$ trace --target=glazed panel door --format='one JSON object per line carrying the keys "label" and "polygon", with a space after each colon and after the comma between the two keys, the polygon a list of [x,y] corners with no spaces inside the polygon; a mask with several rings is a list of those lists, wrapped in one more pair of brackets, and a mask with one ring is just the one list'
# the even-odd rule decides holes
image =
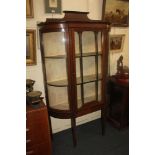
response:
{"label": "glazed panel door", "polygon": [[103,66],[102,59],[102,54],[103,52],[101,46],[103,46],[103,40],[104,34],[103,36],[102,30],[97,30],[95,31],[91,29],[87,29],[86,31],[84,30],[74,30],[74,45],[75,55],[76,81],[76,108],[79,109],[88,104],[94,103],[96,104],[100,104],[102,100],[102,94],[103,90],[102,84],[103,86],[103,79],[102,64]]}

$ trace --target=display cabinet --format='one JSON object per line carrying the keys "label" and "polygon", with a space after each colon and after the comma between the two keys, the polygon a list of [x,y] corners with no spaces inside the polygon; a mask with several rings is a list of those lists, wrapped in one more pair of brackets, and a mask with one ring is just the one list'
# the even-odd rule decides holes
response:
{"label": "display cabinet", "polygon": [[43,68],[44,82],[47,106],[48,106],[49,115],[54,117],[63,119],[70,118],[72,127],[74,145],[76,145],[76,118],[83,115],[99,110],[101,110],[102,130],[104,133],[104,106],[106,103],[105,95],[107,74],[108,62],[109,33],[110,27],[109,23],[106,23],[102,21],[95,20],[89,20],[87,16],[88,12],[65,11],[65,16],[61,19],[47,19],[46,22],[39,23],[40,40],[42,63]]}

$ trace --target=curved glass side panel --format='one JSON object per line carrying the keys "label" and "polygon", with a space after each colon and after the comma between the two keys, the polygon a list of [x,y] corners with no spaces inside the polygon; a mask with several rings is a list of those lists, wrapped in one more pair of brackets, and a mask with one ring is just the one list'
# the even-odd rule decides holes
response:
{"label": "curved glass side panel", "polygon": [[49,106],[55,109],[65,110],[69,110],[68,94],[68,92],[67,87],[54,87],[48,86],[48,90],[49,102]]}
{"label": "curved glass side panel", "polygon": [[49,103],[50,107],[57,109],[64,110],[69,110],[68,90],[68,77],[67,72],[68,74],[67,65],[67,60],[66,47],[65,32],[60,30],[59,32],[55,32],[43,33],[43,47],[45,64],[46,72],[46,77],[47,81],[46,84],[47,86]]}
{"label": "curved glass side panel", "polygon": [[46,57],[51,56],[57,56],[61,55],[64,56],[66,55],[65,42],[64,32],[51,32],[49,33],[44,33],[43,37],[44,45],[44,51],[45,57],[48,56]]}
{"label": "curved glass side panel", "polygon": [[46,69],[47,82],[52,82],[59,81],[61,82],[62,80],[66,81],[66,85],[68,81],[67,78],[66,62],[66,60],[64,59],[46,59],[45,63]]}

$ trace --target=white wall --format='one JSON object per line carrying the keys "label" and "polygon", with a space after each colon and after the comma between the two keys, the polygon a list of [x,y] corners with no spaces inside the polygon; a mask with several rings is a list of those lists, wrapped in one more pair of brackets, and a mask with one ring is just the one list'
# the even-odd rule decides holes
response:
{"label": "white wall", "polygon": [[[26,24],[26,28],[36,29],[37,33],[37,37],[36,41],[37,45],[37,65],[31,66],[27,66],[26,69],[26,78],[30,78],[36,81],[35,85],[34,86],[34,90],[38,90],[43,92],[43,97],[45,97],[43,81],[43,77],[42,68],[41,58],[39,46],[37,26],[37,23],[41,21],[45,21],[46,18],[61,18],[65,15],[63,13],[61,14],[56,14],[52,16],[51,14],[45,14],[44,7],[44,0],[33,0],[34,10],[34,18],[30,19],[27,19]],[[83,11],[90,12],[88,16],[91,20],[92,19],[100,20],[102,15],[102,0],[79,0],[75,1],[71,0],[62,0],[62,10],[81,11]],[[122,53],[112,54],[110,54],[110,58],[111,74],[115,74],[116,70],[116,61],[118,57],[122,54],[124,57],[124,64],[128,65],[128,28],[112,28],[111,33],[112,34],[126,34],[124,47]],[[51,119],[52,121],[52,125],[53,133],[58,132],[65,129],[70,128],[71,124],[69,119],[57,119],[52,117]],[[98,111],[81,117],[77,119],[77,123],[78,125],[96,119],[100,117],[100,111]]]}

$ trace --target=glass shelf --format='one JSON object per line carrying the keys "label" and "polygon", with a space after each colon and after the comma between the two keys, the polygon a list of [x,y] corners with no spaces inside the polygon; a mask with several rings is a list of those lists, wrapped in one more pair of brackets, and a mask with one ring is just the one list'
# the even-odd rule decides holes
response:
{"label": "glass shelf", "polygon": [[68,86],[68,84],[67,79],[63,79],[63,80],[54,81],[50,82],[47,82],[48,85],[58,87],[64,87]]}
{"label": "glass shelf", "polygon": [[[61,59],[66,58],[66,55],[54,55],[52,56],[46,56],[43,58],[50,59]],[[86,53],[82,53],[82,57],[87,57],[91,56],[102,55],[100,51],[98,54],[95,52],[88,52]],[[75,55],[76,58],[79,58],[80,56],[79,52],[78,54]]]}
{"label": "glass shelf", "polygon": [[[83,77],[83,84],[92,82],[97,81],[95,73],[94,75],[87,75]],[[77,84],[82,84],[81,78],[79,76],[77,79]],[[98,76],[98,80],[101,80],[102,78],[100,73]]]}
{"label": "glass shelf", "polygon": [[[98,54],[95,52],[89,52],[85,53],[82,53],[82,57],[87,57],[92,56],[101,55],[101,52],[98,53]],[[79,56],[80,58],[80,54],[76,54],[77,59]]]}
{"label": "glass shelf", "polygon": [[[49,82],[46,83],[51,86],[62,87],[68,86],[68,84],[67,79],[64,79],[62,80],[55,81]],[[92,82],[97,81],[95,73],[94,75],[87,75],[83,77],[83,84]],[[77,84],[78,85],[82,84],[81,78],[79,77],[76,78]],[[98,76],[98,80],[102,80],[102,77],[100,73]]]}
{"label": "glass shelf", "polygon": [[69,104],[67,103],[63,103],[59,104],[53,105],[51,107],[55,109],[65,110],[69,110]]}
{"label": "glass shelf", "polygon": [[52,56],[47,56],[43,57],[49,59],[51,58],[54,59],[58,59],[56,58],[61,59],[66,58],[66,55],[54,55]]}

